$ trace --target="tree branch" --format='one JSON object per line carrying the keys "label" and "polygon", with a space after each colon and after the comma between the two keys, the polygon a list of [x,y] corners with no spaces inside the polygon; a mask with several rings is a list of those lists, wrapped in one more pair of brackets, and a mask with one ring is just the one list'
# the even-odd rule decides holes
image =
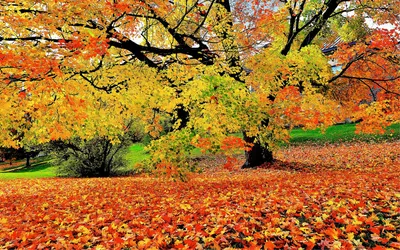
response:
{"label": "tree branch", "polygon": [[342,77],[342,76],[351,66],[351,65],[357,61],[361,60],[364,56],[364,54],[361,54],[357,56],[350,61],[345,65],[346,66],[342,68],[341,72],[330,79],[329,78],[328,83],[330,83],[336,80],[341,77]]}
{"label": "tree branch", "polygon": [[394,94],[400,96],[400,93],[395,92],[390,90],[379,83],[382,82],[388,82],[393,81],[399,79],[400,79],[400,76],[392,79],[377,79],[362,77],[358,77],[343,75],[342,78],[358,80],[368,86],[370,86],[364,81],[370,81],[377,85],[381,88],[388,93]]}
{"label": "tree branch", "polygon": [[302,42],[299,48],[300,49],[310,44],[321,30],[324,26],[327,21],[330,17],[330,16],[336,9],[341,1],[333,0],[329,0],[329,1],[326,6],[328,7],[322,15],[321,18],[317,24],[314,27],[306,36]]}

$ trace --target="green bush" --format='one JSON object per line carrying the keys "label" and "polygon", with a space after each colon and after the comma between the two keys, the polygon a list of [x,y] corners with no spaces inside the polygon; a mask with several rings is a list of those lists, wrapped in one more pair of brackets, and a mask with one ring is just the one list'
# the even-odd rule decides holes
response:
{"label": "green bush", "polygon": [[133,120],[127,127],[130,130],[118,137],[118,143],[106,137],[95,137],[90,140],[84,140],[80,138],[75,138],[64,141],[53,141],[51,144],[50,149],[53,153],[55,160],[54,165],[57,165],[57,175],[61,176],[76,177],[104,177],[122,174],[127,174],[127,166],[129,162],[125,159],[130,145],[143,139],[144,134],[143,129],[138,122]]}
{"label": "green bush", "polygon": [[118,171],[126,167],[127,163],[124,156],[126,146],[124,143],[114,144],[107,138],[97,138],[87,141],[77,138],[67,141],[58,141],[52,143],[52,150],[55,156],[55,164],[57,167],[57,175],[61,176],[76,177],[105,177],[118,174]]}

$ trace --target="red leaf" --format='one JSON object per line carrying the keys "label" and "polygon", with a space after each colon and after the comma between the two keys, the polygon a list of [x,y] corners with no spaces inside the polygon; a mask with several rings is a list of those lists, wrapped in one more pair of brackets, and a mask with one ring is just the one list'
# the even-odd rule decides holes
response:
{"label": "red leaf", "polygon": [[118,237],[114,239],[114,241],[116,244],[120,244],[124,243],[124,240],[122,238]]}
{"label": "red leaf", "polygon": [[359,228],[359,227],[355,225],[350,224],[346,226],[346,231],[347,233],[352,232],[357,233],[357,232]]}
{"label": "red leaf", "polygon": [[269,241],[264,244],[264,249],[271,250],[273,250],[275,246],[273,242]]}
{"label": "red leaf", "polygon": [[26,97],[26,91],[20,91],[18,95],[21,99],[25,99]]}
{"label": "red leaf", "polygon": [[381,230],[379,229],[381,228],[376,227],[373,227],[369,228],[369,232],[370,231],[374,233],[379,235]]}
{"label": "red leaf", "polygon": [[191,248],[195,248],[197,244],[197,242],[193,240],[189,239],[185,239],[187,240],[183,240],[185,241],[183,242]]}
{"label": "red leaf", "polygon": [[162,216],[162,218],[165,222],[170,224],[172,219],[172,218],[167,215],[163,215],[165,216]]}

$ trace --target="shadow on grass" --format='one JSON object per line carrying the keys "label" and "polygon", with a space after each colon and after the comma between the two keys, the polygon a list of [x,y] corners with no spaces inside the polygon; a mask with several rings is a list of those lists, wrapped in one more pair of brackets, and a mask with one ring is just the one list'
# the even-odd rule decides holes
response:
{"label": "shadow on grass", "polygon": [[47,169],[53,166],[48,162],[41,162],[39,163],[33,164],[32,166],[19,168],[14,170],[5,171],[3,172],[10,173],[26,173],[42,171]]}

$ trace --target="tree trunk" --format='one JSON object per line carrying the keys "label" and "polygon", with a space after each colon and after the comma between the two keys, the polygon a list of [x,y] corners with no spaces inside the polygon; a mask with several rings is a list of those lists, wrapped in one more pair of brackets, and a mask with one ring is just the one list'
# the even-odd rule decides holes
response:
{"label": "tree trunk", "polygon": [[244,141],[245,139],[246,143],[250,143],[253,144],[253,145],[250,151],[246,151],[245,153],[246,161],[242,166],[242,168],[255,168],[265,163],[269,163],[273,162],[273,156],[272,152],[268,149],[267,145],[262,145],[258,142],[257,142],[255,137],[249,137],[244,134]]}
{"label": "tree trunk", "polygon": [[107,170],[107,166],[105,162],[102,162],[99,170],[99,177],[108,177],[109,175]]}
{"label": "tree trunk", "polygon": [[179,125],[178,130],[186,127],[187,124],[189,120],[190,115],[188,111],[186,110],[182,104],[178,104],[176,108],[177,116],[173,121],[173,125],[174,124],[179,120],[180,120],[180,124]]}
{"label": "tree trunk", "polygon": [[101,177],[108,177],[109,175],[107,160],[107,157],[109,153],[110,142],[106,139],[102,139],[103,141],[103,145],[101,153],[102,160],[101,161],[101,165],[99,171],[100,178]]}
{"label": "tree trunk", "polygon": [[30,158],[31,156],[29,152],[27,153],[26,154],[26,167],[30,167]]}

